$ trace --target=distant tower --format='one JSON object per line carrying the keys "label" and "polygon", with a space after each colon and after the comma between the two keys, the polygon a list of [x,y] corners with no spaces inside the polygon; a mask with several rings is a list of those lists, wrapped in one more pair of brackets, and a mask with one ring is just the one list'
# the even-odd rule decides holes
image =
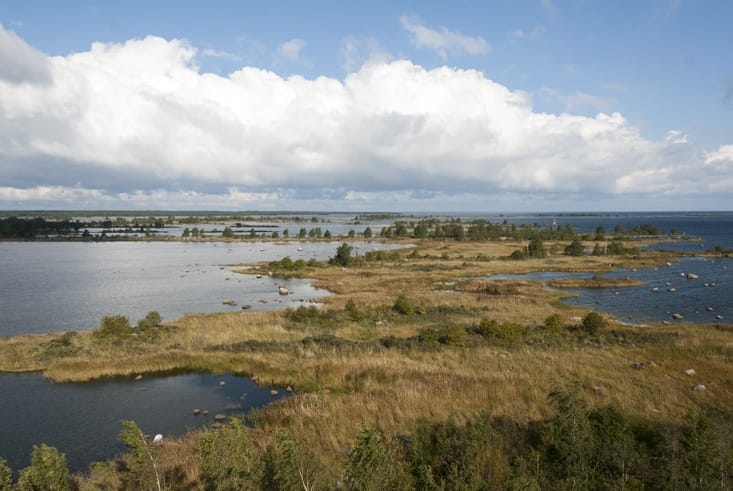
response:
{"label": "distant tower", "polygon": [[553,218],[552,225],[551,224],[551,229],[552,231],[556,231],[558,227],[557,222],[555,218]]}

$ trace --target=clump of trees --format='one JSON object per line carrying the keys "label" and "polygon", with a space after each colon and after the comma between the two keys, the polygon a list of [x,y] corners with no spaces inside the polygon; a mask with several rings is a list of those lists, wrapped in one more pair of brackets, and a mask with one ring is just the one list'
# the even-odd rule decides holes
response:
{"label": "clump of trees", "polygon": [[151,332],[156,328],[160,327],[162,320],[160,313],[156,311],[150,311],[143,319],[139,320],[135,328],[131,325],[128,317],[120,314],[104,316],[101,320],[99,327],[93,331],[93,336],[98,339],[121,339],[128,338],[136,334],[142,334]]}
{"label": "clump of trees", "polygon": [[335,256],[329,259],[329,264],[345,267],[351,265],[355,258],[352,255],[353,247],[347,243],[342,243],[337,249]]}

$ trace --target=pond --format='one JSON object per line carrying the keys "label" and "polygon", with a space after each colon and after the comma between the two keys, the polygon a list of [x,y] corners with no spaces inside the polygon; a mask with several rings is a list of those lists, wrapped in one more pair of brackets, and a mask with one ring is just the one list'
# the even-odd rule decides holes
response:
{"label": "pond", "polygon": [[[90,462],[109,459],[126,449],[116,438],[122,428],[120,420],[134,420],[145,434],[170,436],[183,434],[188,430],[211,424],[215,414],[239,415],[288,396],[288,392],[279,387],[277,396],[271,395],[271,388],[260,388],[248,378],[229,375],[191,374],[157,377],[146,377],[141,380],[119,379],[77,384],[54,384],[38,373],[0,374],[0,385],[4,389],[0,398],[0,457],[4,458],[13,469],[18,470],[29,465],[32,445],[44,443],[53,446],[65,454],[71,471],[85,471]],[[208,415],[193,415],[194,408],[208,411]]]}

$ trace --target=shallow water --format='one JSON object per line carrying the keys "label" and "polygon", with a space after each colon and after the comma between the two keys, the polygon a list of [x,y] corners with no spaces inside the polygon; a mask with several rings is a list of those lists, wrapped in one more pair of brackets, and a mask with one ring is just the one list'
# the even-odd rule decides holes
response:
{"label": "shallow water", "polygon": [[[733,259],[716,259],[691,257],[681,259],[670,266],[640,269],[636,271],[621,270],[603,274],[608,278],[629,278],[646,282],[645,286],[591,289],[564,289],[578,295],[564,300],[568,304],[592,307],[597,311],[610,313],[621,321],[636,324],[664,321],[671,321],[674,314],[682,315],[685,321],[702,323],[719,322],[733,322],[733,269]],[[590,273],[539,272],[519,275],[493,275],[490,279],[523,279],[541,281],[566,278],[591,277]],[[692,280],[686,278],[687,273],[697,274],[700,278]],[[655,287],[659,292],[652,292]],[[722,321],[716,316],[722,316]]]}
{"label": "shallow water", "polygon": [[[128,316],[133,324],[151,310],[159,311],[164,320],[172,320],[188,312],[199,313],[238,310],[244,305],[250,305],[253,310],[275,310],[327,295],[326,291],[314,289],[306,279],[282,279],[239,274],[224,265],[277,260],[289,255],[293,260],[314,258],[321,260],[334,256],[339,242],[297,242],[280,245],[264,242],[220,243],[114,242],[91,243],[73,242],[1,242],[0,251],[0,337],[20,334],[97,328],[102,315],[121,314]],[[354,243],[362,251],[390,246],[376,243]],[[278,295],[277,284],[283,284],[292,294],[287,296]],[[237,306],[226,306],[222,302],[229,299],[235,301]]]}
{"label": "shallow water", "polygon": [[[47,443],[66,454],[71,471],[86,470],[90,462],[108,459],[125,449],[116,439],[122,428],[120,420],[134,420],[146,434],[180,435],[191,429],[212,423],[214,415],[218,413],[229,415],[242,414],[287,396],[287,392],[281,389],[275,397],[270,395],[270,388],[260,388],[247,378],[229,375],[191,374],[146,378],[140,381],[126,380],[110,380],[79,384],[53,384],[36,373],[0,375],[1,394],[0,403],[0,457],[5,458],[15,471],[28,465],[33,444]],[[208,416],[193,415],[192,408],[208,409]]]}

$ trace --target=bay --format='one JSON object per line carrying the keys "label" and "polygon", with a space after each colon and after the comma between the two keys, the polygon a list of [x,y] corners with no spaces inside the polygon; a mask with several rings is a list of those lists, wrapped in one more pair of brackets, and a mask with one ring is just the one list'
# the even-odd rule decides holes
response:
{"label": "bay", "polygon": [[[227,265],[276,260],[289,256],[294,260],[327,259],[334,256],[339,242],[314,242],[302,241],[279,244],[268,242],[215,242],[209,243],[165,242],[0,242],[0,337],[31,333],[92,329],[97,327],[102,316],[116,314],[127,315],[133,324],[149,311],[157,310],[167,322],[188,313],[206,313],[239,309],[244,305],[250,305],[253,310],[277,310],[326,296],[327,292],[313,287],[309,280],[275,278],[233,273],[234,268]],[[390,246],[377,243],[359,242],[352,244],[362,251]],[[278,294],[278,284],[285,286],[292,294],[284,296]],[[233,300],[237,306],[223,305],[223,300]]]}
{"label": "bay", "polygon": [[[240,415],[288,396],[287,391],[279,390],[277,396],[272,396],[269,388],[260,388],[248,378],[229,375],[187,374],[159,377],[147,377],[139,381],[121,379],[98,381],[79,384],[53,384],[38,373],[0,374],[2,393],[0,400],[0,456],[8,461],[11,468],[18,470],[29,465],[32,446],[44,443],[55,447],[66,456],[71,472],[85,471],[91,462],[109,459],[126,449],[117,439],[123,419],[135,421],[144,433],[152,436],[159,433],[167,437],[181,435],[187,431],[213,423],[214,414]],[[193,415],[193,408],[208,409],[209,415]]]}

